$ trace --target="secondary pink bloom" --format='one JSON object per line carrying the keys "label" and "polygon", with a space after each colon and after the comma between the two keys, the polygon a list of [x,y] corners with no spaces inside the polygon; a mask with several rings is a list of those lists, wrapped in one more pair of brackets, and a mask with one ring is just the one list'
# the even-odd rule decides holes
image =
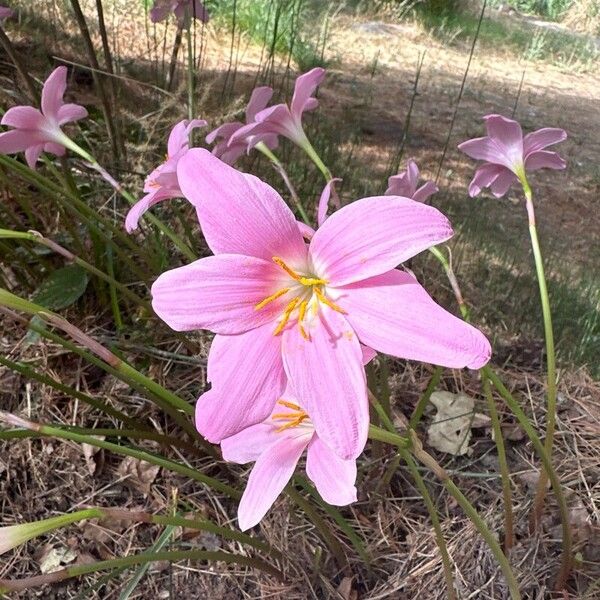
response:
{"label": "secondary pink bloom", "polygon": [[85,108],[76,104],[64,104],[63,99],[66,88],[67,70],[66,66],[60,66],[53,71],[44,83],[41,99],[41,111],[30,106],[17,106],[9,109],[4,115],[0,123],[14,128],[13,130],[0,134],[0,153],[9,154],[24,151],[28,165],[33,169],[42,151],[50,152],[58,156],[65,155],[65,142],[69,143],[69,138],[62,132],[61,127],[67,123],[85,118],[88,114]]}
{"label": "secondary pink bloom", "polygon": [[324,500],[330,504],[341,506],[355,502],[357,498],[355,483],[357,472],[355,459],[342,460],[319,438],[308,415],[290,393],[286,391],[275,406],[271,415],[264,421],[246,428],[220,442],[224,460],[241,464],[255,462],[238,509],[238,520],[240,528],[244,531],[256,525],[268,511],[291,478],[302,454],[306,451],[306,472]]}
{"label": "secondary pink bloom", "polygon": [[[259,142],[264,142],[268,148],[273,149],[278,146],[278,138],[276,134],[261,134],[245,136],[231,141],[233,134],[244,126],[243,122],[235,121],[222,124],[206,136],[206,142],[212,144],[215,140],[219,140],[213,148],[212,153],[223,161],[230,165]],[[246,124],[254,123],[256,114],[266,107],[272,96],[273,90],[267,86],[263,86],[254,89],[252,93],[245,112]]]}
{"label": "secondary pink bloom", "polygon": [[492,194],[497,197],[504,196],[513,183],[526,176],[526,172],[543,168],[562,169],[566,168],[566,162],[555,152],[545,150],[547,147],[565,140],[568,136],[562,128],[543,128],[524,136],[519,122],[495,114],[484,116],[488,136],[472,139],[459,144],[458,148],[472,158],[486,162],[477,169],[469,187],[469,193],[471,197],[478,195],[484,187],[490,187]]}
{"label": "secondary pink bloom", "polygon": [[407,197],[420,202],[425,202],[430,196],[439,191],[439,189],[435,183],[431,181],[426,181],[419,189],[418,186],[420,171],[415,161],[411,159],[407,163],[406,169],[402,172],[388,178],[388,188],[385,193],[387,195],[393,195]]}
{"label": "secondary pink bloom", "polygon": [[0,6],[0,20],[4,20],[5,19],[13,16],[14,15],[14,11],[8,7]]}
{"label": "secondary pink bloom", "polygon": [[178,178],[183,193],[197,208],[205,239],[214,255],[162,274],[152,286],[153,306],[157,314],[175,330],[207,329],[216,333],[209,353],[207,376],[213,387],[200,397],[196,425],[201,434],[214,443],[268,418],[288,379],[311,419],[319,438],[345,460],[357,457],[367,438],[369,414],[361,343],[383,353],[458,368],[483,366],[490,356],[490,345],[479,331],[439,307],[411,275],[394,267],[425,249],[448,239],[453,232],[446,218],[434,208],[403,197],[387,196],[365,198],[343,207],[326,220],[306,245],[293,213],[276,191],[256,177],[236,171],[203,149],[190,149],[178,164]]}
{"label": "secondary pink bloom", "polygon": [[176,16],[179,28],[183,28],[187,29],[190,25],[192,17],[200,20],[205,23],[210,19],[207,11],[202,2],[198,0],[155,0],[154,4],[150,12],[150,18],[152,22],[156,23],[164,20],[172,13]]}
{"label": "secondary pink bloom", "polygon": [[325,77],[325,69],[316,67],[296,79],[291,105],[280,104],[267,108],[257,113],[255,117],[255,122],[238,129],[231,137],[230,145],[234,144],[241,140],[247,140],[252,136],[271,134],[284,136],[301,146],[308,142],[302,126],[302,116],[304,112],[316,109],[318,105],[317,99],[312,96]]}
{"label": "secondary pink bloom", "polygon": [[177,178],[177,166],[179,161],[189,148],[189,135],[195,128],[207,126],[205,120],[195,119],[191,121],[183,120],[176,124],[171,131],[168,141],[168,153],[165,161],[151,172],[146,179],[144,187],[145,196],[136,203],[129,211],[126,218],[125,226],[127,231],[131,232],[137,228],[141,216],[152,206],[166,199],[183,197]]}

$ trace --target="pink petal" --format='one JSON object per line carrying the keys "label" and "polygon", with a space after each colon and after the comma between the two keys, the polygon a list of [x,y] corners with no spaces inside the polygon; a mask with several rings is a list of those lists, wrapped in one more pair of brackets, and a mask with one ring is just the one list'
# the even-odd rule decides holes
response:
{"label": "pink petal", "polygon": [[469,186],[469,195],[473,197],[477,196],[483,188],[490,186],[497,177],[503,173],[512,173],[506,167],[495,164],[487,163],[477,169]]}
{"label": "pink petal", "polygon": [[293,97],[290,105],[291,113],[294,118],[299,124],[303,112],[307,110],[313,110],[317,105],[316,100],[312,97],[316,89],[322,82],[326,73],[324,69],[320,67],[315,67],[308,72],[300,76],[296,79]]}
{"label": "pink petal", "polygon": [[226,335],[242,333],[275,320],[291,299],[285,295],[257,310],[255,306],[285,286],[285,274],[275,263],[250,256],[226,254],[203,258],[192,263],[163,273],[152,286],[152,304],[157,315],[176,331],[185,331],[203,329]]}
{"label": "pink petal", "polygon": [[25,155],[26,161],[28,165],[31,169],[35,169],[38,160],[42,152],[43,152],[44,144],[37,144],[39,145],[29,146],[25,151]]}
{"label": "pink petal", "polygon": [[349,504],[357,500],[357,491],[355,485],[357,470],[355,460],[342,460],[315,435],[308,446],[306,468],[307,476],[312,480],[324,501],[331,505],[342,506]]}
{"label": "pink petal", "polygon": [[304,435],[281,434],[281,439],[265,451],[257,460],[252,470],[238,509],[238,520],[240,529],[244,531],[254,526],[261,520],[277,498],[291,478],[298,462],[311,437]]}
{"label": "pink petal", "polygon": [[438,192],[439,190],[438,186],[432,181],[428,181],[418,189],[415,192],[412,197],[413,200],[420,202],[425,202],[432,195]]}
{"label": "pink petal", "polygon": [[176,124],[171,131],[168,140],[168,157],[173,158],[182,150],[188,148],[189,144],[189,135],[194,129],[206,126],[207,124],[206,120],[196,119],[191,120],[183,120]]}
{"label": "pink petal", "polygon": [[[279,104],[263,110],[256,114],[255,118],[256,122],[254,129],[245,133],[259,134],[276,134],[285,136],[297,143],[306,138],[300,121],[294,119],[287,105],[283,104]],[[236,135],[242,135],[240,130]]]}
{"label": "pink petal", "polygon": [[459,149],[473,159],[486,161],[492,163],[506,166],[506,157],[504,153],[493,140],[488,137],[482,137],[480,138],[476,138],[463,142],[457,146]]}
{"label": "pink petal", "polygon": [[229,437],[250,426],[264,421],[270,414],[285,388],[286,380],[281,357],[281,338],[273,335],[273,329],[270,324],[243,334],[232,336],[216,335],[211,345],[208,361],[208,379],[212,384],[212,388],[200,397],[196,406],[196,429],[212,443],[219,443],[225,438]]}
{"label": "pink petal", "polygon": [[40,136],[37,132],[33,132],[18,130],[12,130],[0,134],[0,153],[5,154],[10,154],[20,152],[25,150],[32,145],[39,145],[41,141]]}
{"label": "pink petal", "polygon": [[204,23],[207,23],[209,20],[209,14],[205,7],[204,7],[203,3],[198,0],[193,0],[193,14],[194,18],[198,19]]}
{"label": "pink petal", "polygon": [[266,86],[262,86],[254,89],[247,105],[245,113],[247,123],[251,123],[254,122],[256,114],[264,109],[272,98],[273,92],[272,88]]}
{"label": "pink petal", "polygon": [[219,158],[225,163],[229,165],[233,165],[238,159],[246,153],[246,146],[241,144],[228,147],[224,142],[223,145],[219,144],[213,148],[213,154]]}
{"label": "pink petal", "polygon": [[212,144],[217,138],[222,138],[226,141],[228,141],[232,134],[243,126],[243,124],[239,122],[232,122],[228,123],[225,123],[218,127],[212,131],[206,136],[205,140],[208,144]]}
{"label": "pink petal", "polygon": [[30,106],[17,106],[9,109],[2,118],[1,124],[21,129],[30,130],[36,130],[41,128],[45,122],[45,118],[40,111]]}
{"label": "pink petal", "polygon": [[379,196],[362,199],[345,206],[335,213],[318,229],[310,243],[310,254],[317,272],[334,286],[344,285],[387,271],[429,247],[449,239],[453,234],[449,221],[437,209],[409,199],[395,196]]}
{"label": "pink petal", "polygon": [[59,66],[52,72],[46,80],[43,86],[41,100],[41,106],[42,112],[45,117],[53,119],[58,123],[58,114],[59,110],[63,104],[63,98],[67,85],[67,66]]}
{"label": "pink petal", "polygon": [[244,429],[230,437],[225,438],[221,442],[221,448],[224,460],[240,464],[244,464],[256,461],[263,452],[269,447],[281,439],[281,433],[276,432],[278,428],[273,421],[266,421],[251,426]]}
{"label": "pink petal", "polygon": [[130,233],[138,228],[140,217],[150,208],[163,200],[173,198],[173,194],[167,188],[157,188],[157,189],[147,194],[131,207],[127,214],[125,222],[125,228],[128,233]]}
{"label": "pink petal", "polygon": [[57,113],[58,124],[61,125],[88,117],[88,111],[82,106],[75,104],[70,103],[62,105],[58,110]]}
{"label": "pink petal", "polygon": [[319,437],[343,459],[355,458],[362,452],[367,438],[369,419],[369,412],[362,352],[358,339],[343,316],[326,307],[322,307],[308,330],[310,339],[306,340],[300,335],[298,327],[290,327],[284,331],[282,346],[284,366],[293,389],[312,421]]}
{"label": "pink petal", "polygon": [[517,160],[522,160],[523,154],[523,136],[520,124],[517,121],[495,114],[484,117],[487,131],[490,138],[495,141],[505,149],[508,155]]}
{"label": "pink petal", "polygon": [[543,128],[528,134],[524,138],[523,144],[524,148],[524,153],[526,157],[530,154],[537,151],[542,150],[549,146],[563,141],[567,139],[567,134],[565,130],[558,128]]}
{"label": "pink petal", "polygon": [[46,142],[43,147],[43,151],[51,153],[57,156],[64,156],[66,152],[66,148],[62,145],[58,143],[54,142]]}
{"label": "pink petal", "polygon": [[161,0],[155,0],[154,5],[150,11],[150,20],[155,23],[162,21],[167,18],[172,9],[169,5],[165,3],[161,3]]}
{"label": "pink petal", "polygon": [[5,19],[13,16],[14,15],[14,11],[7,7],[0,6],[0,20],[4,20]]}
{"label": "pink petal", "polygon": [[511,171],[507,169],[503,169],[501,173],[492,181],[490,185],[490,189],[493,195],[497,198],[504,196],[508,191],[512,184],[518,181],[517,176]]}
{"label": "pink petal", "polygon": [[367,346],[361,344],[361,348],[363,359],[363,364],[366,365],[372,361],[377,355],[377,352],[373,349]]}
{"label": "pink petal", "polygon": [[348,311],[347,319],[362,342],[378,351],[401,358],[426,362],[453,368],[468,367],[474,369],[479,368],[488,362],[491,352],[489,343],[483,334],[469,324],[454,316],[433,301],[416,279],[407,273],[397,270],[393,270],[376,277],[339,289],[342,294],[337,301]]}
{"label": "pink petal", "polygon": [[527,170],[532,171],[543,168],[558,169],[562,169],[566,168],[566,161],[560,157],[556,152],[541,150],[529,154],[525,162],[525,166]]}
{"label": "pink petal", "polygon": [[329,200],[331,195],[332,187],[336,182],[340,182],[343,181],[339,178],[332,178],[324,187],[319,200],[317,214],[317,220],[318,226],[321,226],[327,217],[327,213],[329,204]]}
{"label": "pink petal", "polygon": [[185,197],[196,206],[206,242],[215,254],[225,253],[246,254],[270,261],[276,255],[286,261],[304,261],[306,256],[306,246],[296,224],[295,216],[278,193],[268,185],[252,175],[243,174],[216,158],[207,150],[195,148],[188,151],[178,164],[178,179]]}

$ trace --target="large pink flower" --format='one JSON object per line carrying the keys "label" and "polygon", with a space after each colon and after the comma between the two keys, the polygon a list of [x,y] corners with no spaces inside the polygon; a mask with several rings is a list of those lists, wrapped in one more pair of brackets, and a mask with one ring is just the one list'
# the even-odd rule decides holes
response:
{"label": "large pink flower", "polygon": [[472,139],[459,144],[458,148],[472,158],[486,162],[477,169],[469,187],[469,193],[471,197],[478,195],[484,187],[490,187],[493,196],[500,197],[507,193],[512,184],[526,176],[526,172],[543,168],[562,169],[566,168],[566,162],[555,152],[545,150],[547,147],[565,140],[567,135],[563,129],[555,128],[543,128],[524,136],[519,122],[495,114],[484,116],[488,136]]}
{"label": "large pink flower", "polygon": [[405,198],[390,196],[365,198],[344,207],[327,219],[306,245],[292,212],[277,192],[256,177],[236,171],[203,149],[190,149],[178,164],[178,178],[183,193],[196,206],[206,242],[215,255],[160,275],[152,288],[154,311],[175,330],[207,329],[216,333],[209,355],[207,377],[213,387],[200,397],[196,428],[209,440],[215,443],[267,418],[289,379],[313,422],[319,437],[344,460],[356,457],[364,445],[368,428],[368,401],[360,342],[386,354],[459,368],[483,366],[490,356],[490,345],[479,331],[439,307],[411,275],[394,267],[423,250],[448,239],[453,233],[447,220],[437,209]]}
{"label": "large pink flower", "polygon": [[418,185],[420,172],[415,160],[408,160],[406,169],[402,172],[388,178],[388,188],[385,193],[387,195],[393,195],[406,197],[421,202],[425,202],[430,196],[439,191],[439,189],[435,183],[431,181],[426,181],[420,188]]}
{"label": "large pink flower", "polygon": [[60,128],[67,123],[85,118],[88,114],[85,108],[76,104],[64,104],[63,97],[66,90],[67,70],[66,66],[60,66],[53,71],[44,83],[41,100],[41,111],[30,106],[17,106],[9,109],[4,115],[0,123],[14,128],[13,130],[0,134],[0,153],[9,154],[24,151],[28,165],[33,169],[43,150],[59,156],[65,155],[65,142],[70,141]]}
{"label": "large pink flower", "polygon": [[[248,427],[220,442],[224,460],[241,464],[256,462],[238,508],[238,519],[241,530],[246,530],[258,523],[272,505],[292,476],[299,460],[305,449],[307,454],[306,469],[308,477],[312,480],[323,499],[330,504],[344,506],[357,500],[355,483],[357,472],[355,460],[342,460],[318,437],[309,416],[301,407],[289,385],[282,397],[276,404],[271,414],[265,421]],[[363,348],[363,363],[368,363],[374,355],[371,349]]]}
{"label": "large pink flower", "polygon": [[165,161],[151,172],[146,179],[144,187],[145,196],[136,203],[128,212],[125,225],[127,231],[131,232],[137,228],[140,217],[152,206],[166,199],[183,197],[177,178],[177,166],[180,159],[189,150],[189,136],[191,131],[196,128],[206,126],[206,121],[198,119],[190,120],[182,120],[173,127],[168,139],[168,153]]}
{"label": "large pink flower", "polygon": [[190,25],[192,17],[200,20],[205,23],[210,19],[207,11],[202,2],[198,0],[155,0],[152,8],[150,11],[150,20],[155,23],[165,20],[172,12],[177,19],[178,27],[187,29]]}
{"label": "large pink flower", "polygon": [[305,145],[308,141],[302,126],[302,116],[304,112],[316,109],[318,105],[318,100],[312,96],[325,77],[325,69],[316,67],[296,79],[293,96],[290,106],[286,104],[279,104],[262,110],[255,115],[255,122],[240,128],[231,136],[229,144],[232,145],[244,140],[248,141],[250,146],[260,141],[260,136],[269,135],[281,135],[288,138],[300,146]]}
{"label": "large pink flower", "polygon": [[[276,148],[278,144],[278,138],[276,134],[269,133],[244,136],[231,141],[234,133],[244,127],[244,123],[236,121],[222,124],[206,136],[206,142],[210,144],[218,140],[213,148],[212,153],[223,161],[230,165],[259,142],[263,142],[270,149]],[[256,114],[264,109],[272,97],[273,91],[269,86],[263,86],[254,89],[252,93],[245,112],[246,124],[254,123]]]}

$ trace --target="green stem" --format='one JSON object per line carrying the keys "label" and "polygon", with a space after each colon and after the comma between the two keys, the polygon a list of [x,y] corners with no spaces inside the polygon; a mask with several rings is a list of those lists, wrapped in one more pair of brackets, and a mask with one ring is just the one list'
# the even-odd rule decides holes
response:
{"label": "green stem", "polygon": [[[543,319],[546,349],[547,367],[547,419],[544,445],[547,454],[551,458],[556,422],[557,381],[554,340],[550,304],[541,250],[537,230],[532,192],[524,173],[520,177],[526,200],[530,236],[539,288]],[[543,470],[538,481],[531,517],[530,526],[534,530],[538,527],[543,509],[546,494],[548,479],[548,473]]]}
{"label": "green stem", "polygon": [[558,504],[561,521],[562,533],[562,550],[561,565],[555,586],[558,590],[564,588],[572,566],[572,538],[568,508],[560,483],[544,445],[541,441],[527,417],[519,405],[498,377],[488,365],[481,370],[490,380],[507,404],[528,436],[542,462],[549,479]]}
{"label": "green stem", "polygon": [[292,197],[294,203],[304,222],[310,226],[310,220],[290,179],[283,165],[272,151],[267,146],[263,141],[254,146],[269,159],[282,178]]}
{"label": "green stem", "polygon": [[323,175],[326,181],[329,182],[332,178],[331,173],[327,167],[323,162],[318,154],[306,136],[304,136],[304,139],[297,143],[305,152],[313,162]]}
{"label": "green stem", "polygon": [[490,386],[489,380],[482,371],[481,374],[484,393],[487,399],[498,456],[502,482],[504,513],[504,549],[507,553],[514,545],[514,533],[510,473],[507,460],[501,424],[496,406]]}
{"label": "green stem", "polygon": [[411,416],[409,423],[411,429],[416,430],[417,427],[424,413],[426,407],[433,393],[437,387],[440,381],[443,369],[442,367],[436,366],[425,390],[421,396]]}
{"label": "green stem", "polygon": [[193,49],[192,32],[191,34],[192,27],[188,26],[186,33],[187,45],[187,63],[188,107],[188,120],[193,120],[195,112],[194,106],[195,84]]}

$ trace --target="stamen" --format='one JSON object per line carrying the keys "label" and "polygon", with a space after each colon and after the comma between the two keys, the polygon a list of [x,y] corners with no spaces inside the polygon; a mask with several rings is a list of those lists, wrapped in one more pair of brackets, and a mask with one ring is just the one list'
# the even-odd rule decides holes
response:
{"label": "stamen", "polygon": [[278,433],[287,429],[295,427],[301,424],[304,419],[308,418],[308,415],[305,413],[285,424],[277,428],[276,431]]}
{"label": "stamen", "polygon": [[301,282],[302,277],[290,268],[281,258],[277,257],[272,257],[272,260],[278,265],[291,277],[295,280]]}
{"label": "stamen", "polygon": [[308,300],[303,300],[299,307],[298,322],[299,329],[301,334],[304,339],[308,341],[310,339],[302,323],[305,316],[308,305]]}
{"label": "stamen", "polygon": [[299,282],[304,285],[308,286],[319,285],[323,285],[327,284],[327,280],[316,278],[304,277],[300,277]]}
{"label": "stamen", "polygon": [[290,288],[283,288],[263,300],[255,305],[255,310],[259,310],[271,302],[277,299],[285,294],[290,291]]}
{"label": "stamen", "polygon": [[300,406],[292,402],[284,400],[285,399],[281,399],[277,401],[277,404],[279,404],[288,408],[295,409],[293,410],[301,411],[301,410]]}
{"label": "stamen", "polygon": [[315,286],[314,291],[317,297],[320,301],[328,306],[334,310],[342,314],[347,314],[347,312],[336,304],[327,298],[319,288]]}
{"label": "stamen", "polygon": [[278,335],[284,328],[288,322],[290,318],[291,314],[295,308],[299,300],[298,298],[294,298],[286,307],[283,314],[281,322],[278,325],[274,332],[274,335]]}

